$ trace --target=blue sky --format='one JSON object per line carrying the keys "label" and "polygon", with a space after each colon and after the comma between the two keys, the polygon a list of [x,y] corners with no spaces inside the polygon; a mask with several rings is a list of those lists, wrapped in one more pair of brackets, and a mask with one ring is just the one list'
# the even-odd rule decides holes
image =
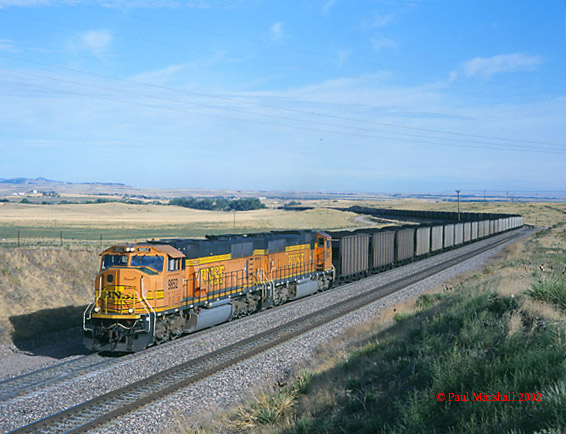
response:
{"label": "blue sky", "polygon": [[91,1],[85,0],[0,0],[0,178],[38,177],[77,182],[121,182],[140,187],[216,188],[278,190],[389,192],[430,192],[537,191],[566,192],[566,51],[565,6],[564,0],[306,0],[302,1],[222,0]]}

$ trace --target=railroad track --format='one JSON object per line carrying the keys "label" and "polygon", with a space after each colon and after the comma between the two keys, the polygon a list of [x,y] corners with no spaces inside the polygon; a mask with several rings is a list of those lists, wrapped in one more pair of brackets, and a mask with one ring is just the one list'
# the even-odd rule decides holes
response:
{"label": "railroad track", "polygon": [[86,370],[90,370],[98,366],[102,366],[111,362],[97,354],[92,354],[53,365],[11,378],[0,381],[0,402],[8,400],[18,396],[22,396],[38,389],[62,380],[67,379],[80,374]]}
{"label": "railroad track", "polygon": [[380,286],[351,298],[258,334],[176,366],[53,415],[13,431],[11,433],[78,433],[87,431],[206,378],[233,365],[248,359],[338,318],[385,297],[397,291],[434,275],[464,261],[501,245],[518,236],[526,233],[529,229],[521,229],[497,238],[493,242],[473,250],[455,256],[443,263],[424,270],[407,275],[393,282]]}
{"label": "railroad track", "polygon": [[[108,365],[127,359],[134,356],[134,354],[129,354],[118,357],[106,357],[102,356],[98,353],[93,353],[74,359],[52,365],[33,371],[0,381],[0,403],[20,396],[24,396],[30,393],[46,387],[51,387],[58,382],[65,381],[80,375],[86,372],[91,372],[95,369],[103,368]],[[146,349],[142,355],[147,356],[152,352],[161,350],[176,343],[184,338],[180,338],[175,341],[167,342],[160,345]]]}

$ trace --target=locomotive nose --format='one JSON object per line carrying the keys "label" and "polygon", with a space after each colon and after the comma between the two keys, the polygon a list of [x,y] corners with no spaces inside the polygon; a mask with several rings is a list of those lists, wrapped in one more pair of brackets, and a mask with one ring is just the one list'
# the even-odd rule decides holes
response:
{"label": "locomotive nose", "polygon": [[136,270],[111,268],[101,273],[99,283],[99,295],[95,313],[117,315],[134,314],[137,310],[137,305],[139,302],[140,273]]}

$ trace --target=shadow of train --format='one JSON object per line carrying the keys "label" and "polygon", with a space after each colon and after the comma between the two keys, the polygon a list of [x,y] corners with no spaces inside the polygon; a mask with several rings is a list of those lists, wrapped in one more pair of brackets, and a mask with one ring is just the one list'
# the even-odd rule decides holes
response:
{"label": "shadow of train", "polygon": [[12,340],[18,349],[30,355],[41,356],[46,356],[59,359],[74,355],[88,354],[90,351],[83,347],[82,318],[86,306],[68,306],[59,308],[45,309],[33,313],[11,316],[9,320],[13,327]]}

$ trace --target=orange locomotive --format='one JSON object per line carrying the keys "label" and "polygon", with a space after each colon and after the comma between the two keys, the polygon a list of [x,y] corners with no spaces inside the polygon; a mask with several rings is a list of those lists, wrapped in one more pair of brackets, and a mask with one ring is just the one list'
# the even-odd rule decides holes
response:
{"label": "orange locomotive", "polygon": [[285,231],[246,235],[209,236],[206,240],[174,239],[110,247],[101,254],[101,268],[96,280],[94,301],[86,308],[83,324],[86,346],[92,350],[128,352],[139,351],[152,344],[170,340],[183,334],[208,327],[329,288],[335,277],[331,255],[331,237],[324,232],[306,231]]}

